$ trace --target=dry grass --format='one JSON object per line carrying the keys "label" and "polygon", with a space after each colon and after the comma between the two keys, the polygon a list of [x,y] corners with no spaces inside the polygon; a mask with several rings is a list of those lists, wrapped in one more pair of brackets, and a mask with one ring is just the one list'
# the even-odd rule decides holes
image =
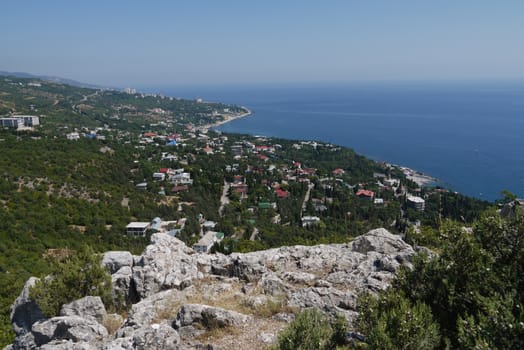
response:
{"label": "dry grass", "polygon": [[268,298],[265,303],[257,305],[251,307],[253,314],[260,317],[266,317],[264,318],[270,317],[279,313],[296,313],[298,310],[294,308],[287,305],[287,301],[283,295],[279,297]]}
{"label": "dry grass", "polygon": [[197,281],[194,285],[196,292],[187,298],[187,303],[202,304],[234,311],[245,314],[251,314],[251,310],[245,305],[247,304],[243,302],[245,298],[242,292],[242,285],[237,281],[228,281],[227,284],[231,287],[225,290],[219,289],[214,290],[209,286],[218,285],[216,279],[212,278],[206,278]]}
{"label": "dry grass", "polygon": [[171,320],[175,319],[178,313],[181,306],[187,303],[187,299],[184,297],[180,298],[180,296],[172,294],[161,303],[155,307],[155,315],[152,321],[154,323],[159,323],[163,320]]}
{"label": "dry grass", "polygon": [[124,321],[124,320],[120,315],[114,314],[107,314],[102,321],[102,325],[106,328],[109,334],[114,334],[122,325]]}
{"label": "dry grass", "polygon": [[212,328],[203,333],[195,338],[197,340],[203,343],[212,343],[218,339],[229,337],[237,337],[241,335],[241,330],[237,327],[233,326],[224,327],[218,328],[219,327]]}

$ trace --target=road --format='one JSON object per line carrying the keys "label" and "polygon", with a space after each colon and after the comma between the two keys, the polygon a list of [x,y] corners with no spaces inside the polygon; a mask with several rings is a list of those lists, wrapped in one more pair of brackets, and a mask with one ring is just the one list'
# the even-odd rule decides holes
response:
{"label": "road", "polygon": [[301,216],[306,209],[307,203],[309,201],[310,195],[311,190],[314,188],[314,184],[312,183],[310,183],[306,192],[302,206]]}
{"label": "road", "polygon": [[226,205],[230,203],[230,201],[228,197],[228,194],[230,186],[228,182],[224,180],[224,185],[222,195],[220,199],[219,216],[223,217],[223,210],[225,206]]}

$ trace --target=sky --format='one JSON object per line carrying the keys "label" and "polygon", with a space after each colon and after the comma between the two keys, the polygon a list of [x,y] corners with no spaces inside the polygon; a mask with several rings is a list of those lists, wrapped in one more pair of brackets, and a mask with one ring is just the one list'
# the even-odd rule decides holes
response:
{"label": "sky", "polygon": [[0,70],[58,76],[106,86],[161,86],[292,83],[315,82],[415,81],[524,80],[524,0],[212,0],[136,0],[1,0],[0,5]]}

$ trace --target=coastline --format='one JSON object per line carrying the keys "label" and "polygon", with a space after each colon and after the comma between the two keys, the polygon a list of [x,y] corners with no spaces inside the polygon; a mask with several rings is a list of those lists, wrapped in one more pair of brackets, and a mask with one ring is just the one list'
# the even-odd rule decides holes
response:
{"label": "coastline", "polygon": [[[428,187],[437,186],[438,184],[442,184],[442,181],[432,176],[413,169],[405,166],[393,164],[391,165],[398,167],[405,174],[407,179],[414,182],[421,187]],[[252,111],[244,106],[240,106],[247,112],[241,114],[225,116],[223,120],[201,126],[198,128],[201,130],[206,131],[210,129],[216,128],[225,124],[233,121],[239,119],[252,115]],[[346,145],[341,147],[347,147]],[[367,157],[366,155],[363,156]]]}
{"label": "coastline", "polygon": [[404,174],[405,174],[407,179],[412,181],[416,183],[421,187],[429,187],[434,186],[442,182],[439,179],[412,169],[405,166],[396,165],[397,167],[401,169]]}
{"label": "coastline", "polygon": [[252,111],[246,107],[242,106],[242,108],[247,112],[241,114],[229,115],[223,116],[224,119],[216,122],[199,126],[198,129],[203,130],[201,131],[206,131],[210,129],[216,128],[232,121],[250,116],[251,114],[252,116]]}

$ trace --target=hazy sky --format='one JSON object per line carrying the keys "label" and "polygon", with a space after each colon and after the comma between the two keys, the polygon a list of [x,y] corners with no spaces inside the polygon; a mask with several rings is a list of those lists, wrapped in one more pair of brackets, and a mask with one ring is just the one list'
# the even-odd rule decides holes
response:
{"label": "hazy sky", "polygon": [[229,84],[234,83],[328,82],[391,80],[455,80],[524,79],[524,0],[242,0],[102,1],[96,0],[1,0],[0,5],[0,70],[25,72],[59,76],[92,83],[116,86]]}

